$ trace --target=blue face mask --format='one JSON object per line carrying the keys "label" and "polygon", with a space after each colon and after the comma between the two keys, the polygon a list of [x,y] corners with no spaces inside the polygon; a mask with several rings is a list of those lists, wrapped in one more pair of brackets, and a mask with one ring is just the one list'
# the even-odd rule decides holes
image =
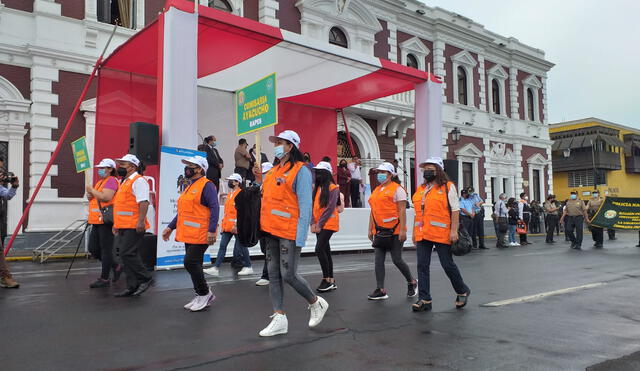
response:
{"label": "blue face mask", "polygon": [[279,159],[281,159],[286,155],[283,144],[275,147],[273,152],[275,157]]}
{"label": "blue face mask", "polygon": [[570,198],[573,200],[577,199],[577,195],[576,194],[572,194],[571,193]]}
{"label": "blue face mask", "polygon": [[102,168],[100,168],[99,170],[98,168],[97,174],[102,178],[106,177],[107,173],[106,169]]}
{"label": "blue face mask", "polygon": [[217,147],[217,141],[216,143],[215,141],[211,143],[211,147],[213,148]]}
{"label": "blue face mask", "polygon": [[384,183],[387,179],[387,174],[383,173],[378,173],[377,176],[377,181],[380,183]]}

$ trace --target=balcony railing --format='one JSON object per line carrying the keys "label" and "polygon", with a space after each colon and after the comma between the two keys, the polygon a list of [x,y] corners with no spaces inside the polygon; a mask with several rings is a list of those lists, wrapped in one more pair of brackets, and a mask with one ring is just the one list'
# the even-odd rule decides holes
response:
{"label": "balcony railing", "polygon": [[640,173],[640,156],[626,156],[625,159],[625,169],[627,173]]}
{"label": "balcony railing", "polygon": [[620,154],[612,152],[596,152],[592,158],[592,151],[586,151],[584,152],[572,152],[569,157],[564,157],[562,152],[553,155],[552,159],[554,171],[565,171],[591,169],[594,167],[594,159],[595,161],[595,168],[599,169],[616,170],[621,170],[621,165]]}

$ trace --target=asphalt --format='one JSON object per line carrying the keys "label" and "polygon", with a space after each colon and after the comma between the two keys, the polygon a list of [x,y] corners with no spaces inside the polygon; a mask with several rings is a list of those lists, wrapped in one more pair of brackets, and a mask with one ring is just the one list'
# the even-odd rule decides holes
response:
{"label": "asphalt", "polygon": [[[0,370],[433,370],[606,370],[639,370],[640,360],[640,312],[637,305],[640,255],[636,233],[619,233],[617,242],[605,242],[605,249],[570,250],[564,242],[547,246],[541,237],[532,237],[533,245],[502,250],[475,251],[456,260],[472,292],[467,309],[454,310],[454,293],[435,256],[432,262],[433,312],[412,313],[403,278],[387,258],[387,283],[390,299],[375,303],[365,298],[375,287],[372,253],[334,255],[337,291],[322,295],[331,306],[319,328],[309,330],[307,305],[291,288],[286,291],[285,304],[289,321],[289,334],[264,340],[256,333],[268,324],[271,308],[267,288],[253,285],[258,276],[238,279],[226,263],[221,278],[209,279],[218,298],[210,309],[192,314],[181,307],[194,295],[186,271],[156,272],[156,285],[140,298],[112,298],[112,292],[123,287],[124,281],[109,289],[88,289],[100,270],[96,261],[78,261],[68,279],[64,278],[69,261],[54,262],[43,265],[26,262],[11,263],[11,268],[22,285],[18,290],[0,290]],[[321,277],[316,257],[302,257],[300,272],[316,287]],[[405,258],[415,273],[415,251],[404,251]],[[260,271],[262,261],[256,260],[253,270]]]}

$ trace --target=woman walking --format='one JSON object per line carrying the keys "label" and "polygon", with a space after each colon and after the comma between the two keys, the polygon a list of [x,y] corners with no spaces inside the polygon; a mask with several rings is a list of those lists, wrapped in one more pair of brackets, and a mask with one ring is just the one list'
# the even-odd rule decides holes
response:
{"label": "woman walking", "polygon": [[269,138],[274,144],[274,155],[280,162],[265,177],[263,182],[260,169],[254,168],[257,181],[263,183],[263,192],[260,217],[261,229],[265,235],[268,265],[270,295],[274,311],[270,324],[258,334],[265,337],[288,333],[288,321],[283,307],[284,292],[283,281],[287,283],[308,302],[310,311],[309,327],[316,327],[322,320],[329,306],[324,299],[314,294],[307,282],[297,271],[301,250],[305,243],[311,219],[313,203],[311,173],[305,165],[299,149],[301,137],[295,132],[288,129],[277,135]]}
{"label": "woman walking", "polygon": [[314,198],[311,232],[316,234],[317,239],[315,251],[320,263],[323,274],[323,279],[317,289],[318,293],[338,289],[333,275],[333,264],[331,255],[330,240],[333,234],[339,231],[339,216],[337,207],[340,203],[340,189],[333,183],[332,169],[330,163],[326,162],[319,162],[315,167],[315,186],[313,192],[313,200]]}
{"label": "woman walking", "polygon": [[203,267],[204,254],[208,247],[216,242],[216,229],[218,222],[219,205],[216,186],[204,176],[208,168],[208,162],[204,157],[196,156],[182,161],[186,166],[184,170],[185,176],[191,182],[180,196],[177,203],[178,207],[177,215],[162,233],[162,238],[167,242],[172,232],[176,230],[176,241],[185,242],[185,249],[184,266],[190,275],[194,289],[197,296],[183,307],[193,312],[200,311],[211,305],[215,298],[204,278]]}
{"label": "woman walking", "polygon": [[430,292],[430,264],[432,252],[434,246],[441,264],[457,295],[455,301],[456,308],[462,308],[466,306],[470,290],[464,282],[457,266],[453,260],[451,249],[451,244],[458,240],[459,215],[459,201],[455,187],[449,180],[444,170],[442,159],[438,157],[431,157],[419,165],[423,171],[424,182],[413,196],[414,205],[421,218],[417,218],[414,230],[414,242],[416,242],[419,285],[419,300],[411,306],[413,311],[427,311],[432,309],[432,298]]}
{"label": "woman walking", "polygon": [[351,174],[347,166],[347,161],[343,159],[339,163],[337,171],[337,179],[340,190],[344,197],[345,201],[345,207],[350,207],[350,188]]}
{"label": "woman walking", "polygon": [[515,198],[510,198],[507,203],[508,210],[508,224],[509,246],[516,247],[522,245],[516,241],[516,234],[517,226],[519,219],[518,203],[516,203]]}
{"label": "woman walking", "polygon": [[90,284],[90,288],[102,288],[110,286],[109,277],[113,271],[112,281],[116,283],[122,271],[122,266],[116,262],[117,260],[113,248],[114,236],[112,232],[113,224],[113,198],[118,189],[119,184],[116,178],[116,163],[111,159],[105,158],[96,166],[99,179],[95,186],[96,187],[86,186],[86,192],[89,203],[89,207],[88,224],[92,225],[89,239],[90,249],[93,255],[99,258],[101,262],[101,275],[96,281]]}
{"label": "woman walking", "polygon": [[407,264],[402,258],[402,250],[406,235],[406,209],[407,195],[405,190],[399,183],[394,166],[390,163],[384,162],[377,169],[377,179],[380,184],[373,192],[369,199],[371,210],[369,225],[369,238],[373,243],[375,254],[375,271],[377,288],[368,296],[368,300],[383,300],[389,298],[384,284],[385,278],[385,261],[387,250],[391,255],[393,262],[407,280],[408,289],[407,296],[413,298],[416,294],[417,282],[413,277]]}

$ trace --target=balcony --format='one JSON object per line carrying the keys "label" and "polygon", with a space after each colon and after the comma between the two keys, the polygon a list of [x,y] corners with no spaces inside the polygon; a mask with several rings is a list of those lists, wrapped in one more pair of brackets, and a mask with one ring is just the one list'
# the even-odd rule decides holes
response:
{"label": "balcony", "polygon": [[[594,168],[594,160],[592,157],[592,152],[588,150],[586,151],[572,151],[569,157],[564,157],[562,151],[554,153],[552,157],[553,169],[555,171],[566,171],[592,169]],[[594,156],[595,158],[595,168],[599,169],[614,170],[621,170],[621,165],[620,154],[613,152],[596,152]]]}
{"label": "balcony", "polygon": [[640,156],[626,156],[625,159],[625,169],[627,173],[640,173]]}

